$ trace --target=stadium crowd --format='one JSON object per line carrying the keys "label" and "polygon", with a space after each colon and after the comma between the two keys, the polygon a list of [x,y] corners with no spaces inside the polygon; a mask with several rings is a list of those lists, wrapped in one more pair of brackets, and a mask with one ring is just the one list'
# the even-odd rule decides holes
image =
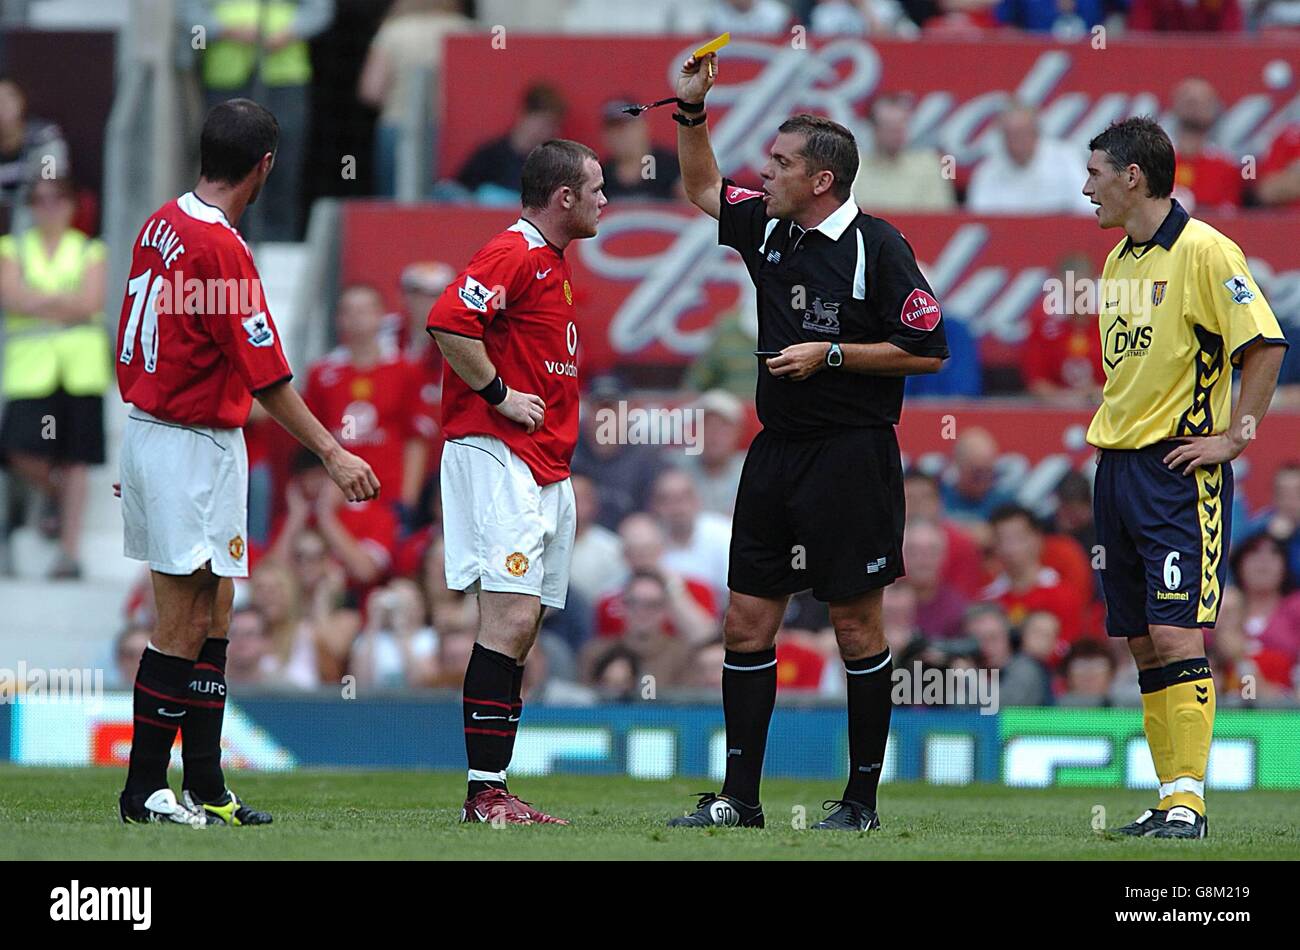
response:
{"label": "stadium crowd", "polygon": [[[476,630],[475,601],[444,586],[438,505],[440,357],[422,329],[429,307],[462,262],[412,262],[401,275],[402,312],[387,313],[380,290],[362,284],[342,289],[334,317],[339,346],[300,373],[308,403],[350,449],[370,461],[386,487],[381,501],[347,505],[312,456],[295,451],[274,423],[255,412],[249,424],[251,579],[239,587],[227,672],[232,683],[307,690],[352,676],[358,685],[417,689],[458,686]],[[581,439],[573,464],[579,523],[568,607],[550,614],[527,670],[526,693],[560,703],[645,694],[649,675],[657,690],[719,687],[729,527],[754,387],[753,342],[741,326],[752,306],[718,315],[714,341],[681,379],[704,423],[698,455],[677,446],[630,445],[598,438],[596,419],[632,391],[616,376],[586,380]],[[1020,498],[993,436],[959,420],[948,466],[907,473],[907,578],[885,592],[886,627],[897,664],[1000,670],[1002,704],[1137,705],[1136,675],[1103,632],[1088,476],[1071,472],[1044,502]],[[0,254],[0,301],[6,309],[5,418],[16,401],[53,400],[92,429],[111,385],[102,311],[104,246],[95,239],[95,196],[72,186],[75,165],[56,123],[29,114],[19,82],[0,78]],[[1069,39],[1094,28],[1229,33],[1300,27],[1300,0],[860,0],[716,0],[659,4],[547,0],[534,4],[566,28],[615,32],[712,32],[777,37],[804,23],[813,35],[896,36],[1011,28]],[[940,154],[910,142],[910,97],[890,94],[872,102],[855,198],[868,211],[966,210],[982,214],[1089,213],[1073,151],[1043,133],[1033,108],[1012,102],[997,119],[997,148],[975,166],[940,175]],[[1278,471],[1268,498],[1237,501],[1231,585],[1211,645],[1221,702],[1295,703],[1300,693],[1300,468],[1299,460]],[[264,239],[295,239],[299,235],[312,63],[307,45],[332,25],[335,0],[294,0],[268,38],[232,19],[220,0],[186,0],[183,18],[206,27],[213,44],[193,65],[206,102],[249,93],[255,81],[249,51],[265,50],[260,80],[284,133],[264,207]],[[1061,406],[1094,406],[1103,380],[1095,319],[1049,313],[1044,305],[1014,347],[972,338],[960,314],[946,315],[952,360],[937,378],[909,380],[909,398],[1006,394]],[[1170,91],[1170,119],[1179,157],[1176,197],[1190,209],[1300,208],[1300,123],[1280,131],[1251,179],[1213,137],[1223,108],[1212,82],[1192,76]],[[491,24],[492,3],[479,3],[475,20],[457,0],[395,0],[356,68],[355,97],[376,112],[374,193],[392,195],[409,66],[440,70],[441,37]],[[493,131],[460,169],[445,170],[432,198],[516,204],[523,158],[533,146],[562,132],[567,106],[559,89],[530,85],[512,127]],[[104,463],[103,439],[74,440],[73,454],[51,457],[3,442],[7,472],[31,488],[27,515],[62,544],[52,577],[79,577],[77,540],[87,466]],[[680,199],[675,156],[656,150],[616,95],[602,106],[600,143],[610,199]],[[811,695],[844,689],[825,605],[800,594],[791,601],[778,647],[781,689]],[[114,655],[128,684],[154,618],[144,574],[128,597]],[[1300,407],[1300,347],[1291,348],[1276,404]],[[1070,255],[1059,271],[1094,278],[1095,263]],[[58,181],[42,178],[41,161],[54,154]],[[647,180],[638,169],[651,154],[660,173]],[[39,324],[57,332],[24,335]]]}

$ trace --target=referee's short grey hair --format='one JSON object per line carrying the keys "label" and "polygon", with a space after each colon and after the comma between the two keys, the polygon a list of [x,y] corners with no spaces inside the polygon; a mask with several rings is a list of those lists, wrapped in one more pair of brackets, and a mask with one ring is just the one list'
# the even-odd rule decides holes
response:
{"label": "referee's short grey hair", "polygon": [[858,170],[859,156],[854,136],[846,127],[826,117],[803,113],[789,118],[777,129],[781,133],[795,133],[804,136],[804,145],[799,152],[812,174],[829,170],[833,176],[832,192],[840,201],[848,200]]}

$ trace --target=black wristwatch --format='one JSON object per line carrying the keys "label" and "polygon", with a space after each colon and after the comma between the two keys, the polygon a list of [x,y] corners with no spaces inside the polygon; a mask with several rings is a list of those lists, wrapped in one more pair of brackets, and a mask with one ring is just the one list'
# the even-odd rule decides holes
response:
{"label": "black wristwatch", "polygon": [[843,354],[839,343],[831,343],[828,351],[826,355],[826,365],[832,368],[839,368],[843,363]]}

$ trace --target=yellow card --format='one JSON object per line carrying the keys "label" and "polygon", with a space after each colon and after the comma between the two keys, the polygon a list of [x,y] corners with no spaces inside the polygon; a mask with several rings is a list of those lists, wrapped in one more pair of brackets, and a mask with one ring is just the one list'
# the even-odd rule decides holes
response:
{"label": "yellow card", "polygon": [[726,32],[698,49],[693,54],[694,58],[698,60],[707,54],[716,52],[726,45],[730,42],[730,33]]}

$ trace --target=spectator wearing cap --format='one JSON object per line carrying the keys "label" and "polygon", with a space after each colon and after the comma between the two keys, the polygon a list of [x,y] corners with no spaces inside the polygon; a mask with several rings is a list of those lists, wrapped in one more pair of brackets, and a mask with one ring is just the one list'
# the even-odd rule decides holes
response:
{"label": "spectator wearing cap", "polygon": [[[396,159],[402,127],[409,113],[411,100],[419,92],[412,84],[425,74],[429,76],[428,102],[440,102],[442,56],[445,36],[474,28],[474,22],[459,11],[460,0],[396,0],[371,42],[358,84],[358,100],[380,111],[374,139],[375,194],[389,198],[396,194]],[[432,156],[438,154],[436,119],[441,110],[434,108],[428,118],[435,141],[430,143]]]}
{"label": "spectator wearing cap", "polygon": [[634,200],[641,199],[662,200],[685,199],[680,182],[680,169],[675,152],[652,146],[647,123],[624,112],[624,108],[635,104],[628,96],[609,100],[601,107],[602,141],[605,152],[602,162],[604,177],[604,193],[609,200]]}
{"label": "spectator wearing cap", "polygon": [[1012,103],[997,120],[1002,137],[997,148],[977,165],[972,175],[967,195],[967,210],[983,214],[1092,214],[1093,205],[1082,193],[1078,182],[1085,177],[1085,156],[1077,149],[1061,141],[1042,136],[1037,111],[1030,105]]}
{"label": "spectator wearing cap", "polygon": [[475,150],[456,176],[458,181],[484,203],[518,205],[524,160],[534,147],[548,140],[559,137],[567,106],[559,91],[549,84],[535,83],[525,91],[520,112],[511,128],[506,134],[485,143]]}
{"label": "spectator wearing cap", "polygon": [[896,94],[885,94],[873,101],[870,110],[872,149],[862,151],[857,175],[853,187],[853,195],[859,206],[868,211],[946,211],[957,207],[953,178],[943,175],[940,156],[935,149],[908,145],[912,105],[908,97]]}
{"label": "spectator wearing cap", "polygon": [[1221,101],[1213,85],[1201,77],[1188,77],[1177,84],[1173,92],[1173,113],[1176,121],[1173,138],[1176,154],[1176,167],[1174,196],[1189,212],[1234,209],[1242,205],[1244,183],[1243,170],[1233,155],[1215,146],[1211,140],[1211,133],[1222,111]]}
{"label": "spectator wearing cap", "polygon": [[645,510],[653,483],[666,464],[658,445],[630,445],[618,438],[609,438],[602,432],[601,421],[609,411],[617,414],[620,401],[625,397],[626,388],[613,374],[594,378],[584,399],[580,419],[580,430],[571,465],[571,472],[588,476],[598,488],[600,500],[597,522],[611,530],[617,530],[623,519],[633,512]]}
{"label": "spectator wearing cap", "polygon": [[704,510],[731,517],[745,457],[739,446],[744,423],[744,406],[734,394],[719,389],[706,392],[689,408],[697,413],[700,421],[698,454],[685,453],[678,465],[694,479]]}

